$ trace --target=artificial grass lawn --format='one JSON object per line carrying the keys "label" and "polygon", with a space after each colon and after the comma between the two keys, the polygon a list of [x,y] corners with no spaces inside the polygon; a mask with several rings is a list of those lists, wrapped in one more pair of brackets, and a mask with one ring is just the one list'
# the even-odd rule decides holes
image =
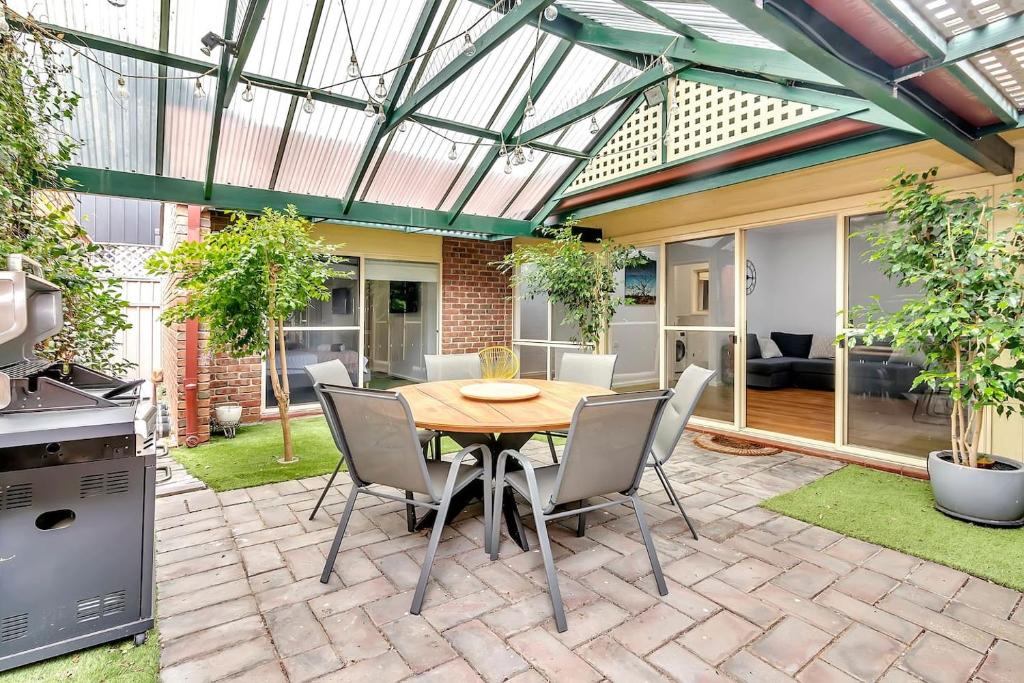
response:
{"label": "artificial grass lawn", "polygon": [[103,681],[130,683],[151,683],[158,680],[159,664],[159,652],[157,630],[150,630],[146,644],[135,647],[131,639],[117,641],[23,667],[0,674],[0,683],[37,683],[57,681],[92,683]]}
{"label": "artificial grass lawn", "polygon": [[[275,421],[240,427],[234,440],[215,435],[210,443],[193,449],[183,447],[172,450],[172,456],[194,476],[217,492],[332,473],[340,456],[322,415],[291,420],[294,450],[299,462],[287,465],[279,464],[276,460],[282,453],[280,424]],[[442,453],[456,452],[461,449],[452,439],[445,437],[442,441]]]}
{"label": "artificial grass lawn", "polygon": [[768,500],[761,505],[770,510],[853,537],[951,567],[1019,591],[1024,590],[1024,529],[999,529],[980,526],[952,519],[934,509],[934,500],[928,482],[850,465],[804,487]]}

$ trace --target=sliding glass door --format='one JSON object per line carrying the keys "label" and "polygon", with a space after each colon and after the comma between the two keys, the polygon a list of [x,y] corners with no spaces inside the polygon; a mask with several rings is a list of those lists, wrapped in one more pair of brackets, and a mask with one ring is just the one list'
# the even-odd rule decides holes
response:
{"label": "sliding glass door", "polygon": [[734,424],[736,415],[734,386],[735,382],[736,316],[736,235],[732,233],[714,237],[670,243],[665,245],[664,286],[665,298],[663,338],[663,374],[665,386],[672,387],[687,366],[695,365],[716,371],[693,414],[700,417]]}
{"label": "sliding glass door", "polygon": [[615,391],[638,391],[658,388],[660,383],[658,350],[659,324],[659,260],[660,246],[640,248],[644,261],[616,274],[616,295],[623,301],[610,322],[608,333],[608,352],[617,355],[613,384]]}

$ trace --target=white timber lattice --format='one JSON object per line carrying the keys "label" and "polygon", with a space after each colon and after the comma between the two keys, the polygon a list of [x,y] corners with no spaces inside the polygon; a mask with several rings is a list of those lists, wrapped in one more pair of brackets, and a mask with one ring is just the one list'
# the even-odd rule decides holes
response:
{"label": "white timber lattice", "polygon": [[644,102],[626,121],[619,130],[599,151],[570,186],[570,191],[604,183],[614,179],[658,166],[662,160],[662,123],[663,111],[661,106],[650,107]]}
{"label": "white timber lattice", "polygon": [[826,108],[728,89],[723,87],[674,79],[670,85],[666,162],[677,161],[820,117],[833,111]]}

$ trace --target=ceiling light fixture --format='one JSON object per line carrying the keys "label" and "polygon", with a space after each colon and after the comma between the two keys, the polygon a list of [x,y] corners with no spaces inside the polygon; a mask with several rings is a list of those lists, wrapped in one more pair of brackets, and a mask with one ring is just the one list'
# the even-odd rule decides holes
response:
{"label": "ceiling light fixture", "polygon": [[600,128],[596,116],[592,116],[590,122],[590,126],[589,128],[590,134],[595,135],[599,132]]}
{"label": "ceiling light fixture", "polygon": [[449,150],[448,159],[453,161],[457,159],[458,155],[456,145],[453,141],[450,151]]}
{"label": "ceiling light fixture", "polygon": [[463,54],[468,57],[473,57],[476,53],[476,47],[468,31],[464,35],[464,42],[462,50]]}
{"label": "ceiling light fixture", "polygon": [[312,114],[315,109],[314,100],[313,100],[311,91],[307,91],[306,97],[302,107],[304,112],[308,114]]}
{"label": "ceiling light fixture", "polygon": [[375,94],[378,99],[382,100],[386,97],[388,93],[388,89],[385,83],[383,76],[380,76],[378,80],[377,86],[375,90]]}
{"label": "ceiling light fixture", "polygon": [[125,79],[123,75],[119,75],[117,81],[117,94],[119,98],[123,101],[127,101],[129,98],[129,91],[127,87]]}
{"label": "ceiling light fixture", "polygon": [[194,97],[200,99],[205,98],[207,94],[203,86],[202,82],[201,77],[197,77],[195,81],[194,88]]}
{"label": "ceiling light fixture", "polygon": [[247,82],[244,90],[241,95],[242,100],[247,103],[251,103],[254,99],[254,92],[251,83]]}
{"label": "ceiling light fixture", "polygon": [[359,63],[354,53],[351,53],[350,61],[347,67],[347,74],[349,78],[355,78],[359,77],[360,73],[360,68]]}

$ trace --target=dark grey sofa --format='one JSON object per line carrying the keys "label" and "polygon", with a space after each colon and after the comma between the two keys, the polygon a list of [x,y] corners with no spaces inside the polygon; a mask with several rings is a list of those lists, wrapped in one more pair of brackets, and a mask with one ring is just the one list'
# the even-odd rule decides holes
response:
{"label": "dark grey sofa", "polygon": [[762,358],[760,345],[755,334],[747,334],[747,387],[770,389],[793,387],[834,391],[835,385],[835,359],[814,359],[806,357],[810,350],[811,335],[794,335],[772,331],[771,336],[784,355],[777,358]]}

